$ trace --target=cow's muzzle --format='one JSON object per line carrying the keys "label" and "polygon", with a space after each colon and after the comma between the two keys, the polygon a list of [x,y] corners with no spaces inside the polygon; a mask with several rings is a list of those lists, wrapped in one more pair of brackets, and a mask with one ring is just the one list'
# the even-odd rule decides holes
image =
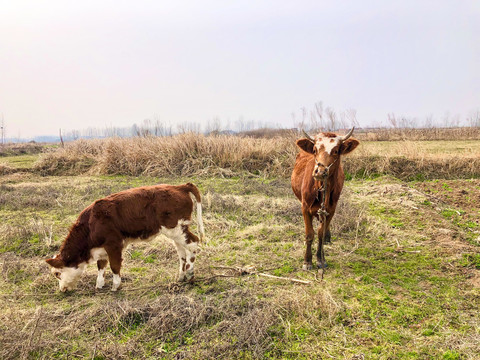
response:
{"label": "cow's muzzle", "polygon": [[328,175],[329,166],[324,166],[323,164],[317,163],[315,166],[314,170],[313,168],[313,173],[312,175],[315,180],[321,180],[327,177]]}

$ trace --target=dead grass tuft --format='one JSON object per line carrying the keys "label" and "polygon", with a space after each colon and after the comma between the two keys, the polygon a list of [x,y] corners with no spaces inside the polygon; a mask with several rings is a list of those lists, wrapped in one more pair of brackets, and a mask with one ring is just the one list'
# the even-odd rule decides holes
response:
{"label": "dead grass tuft", "polygon": [[[72,175],[84,173],[113,175],[117,174],[137,176],[141,175],[156,176],[216,176],[227,178],[246,172],[258,175],[288,177],[291,173],[298,150],[295,144],[296,135],[277,137],[271,139],[231,136],[227,135],[207,136],[189,133],[170,137],[111,138],[100,140],[80,140],[70,143],[54,152],[44,153],[34,167],[34,171],[44,175]],[[424,142],[401,141],[388,143],[382,142],[365,142],[350,156],[345,157],[345,171],[352,176],[361,178],[375,176],[379,174],[390,174],[402,179],[463,178],[480,177],[480,159],[478,149],[468,151],[468,144],[457,146],[448,142],[449,149],[440,147],[431,149],[432,145]]]}
{"label": "dead grass tuft", "polygon": [[286,158],[290,164],[295,156],[295,148],[289,144],[293,141],[287,138],[263,139],[242,138],[231,136],[206,136],[195,134],[184,134],[171,137],[143,137],[123,139],[119,138],[111,138],[103,140],[81,140],[68,144],[63,148],[54,153],[44,155],[34,168],[42,174],[67,174],[84,172],[88,170],[92,173],[103,174],[148,175],[155,176],[209,174],[213,170],[220,174],[228,177],[231,172],[248,171],[254,173],[281,173],[286,176],[284,162]]}
{"label": "dead grass tuft", "polygon": [[0,175],[7,175],[12,173],[16,170],[6,164],[4,163],[0,163]]}

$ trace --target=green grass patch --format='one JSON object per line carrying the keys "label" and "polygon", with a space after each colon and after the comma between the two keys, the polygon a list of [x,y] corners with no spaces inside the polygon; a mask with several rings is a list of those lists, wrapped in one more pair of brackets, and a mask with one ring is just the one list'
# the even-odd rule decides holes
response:
{"label": "green grass patch", "polygon": [[32,168],[34,163],[38,160],[39,156],[38,154],[29,154],[27,155],[21,155],[11,156],[1,157],[0,160],[2,162],[4,162],[9,166],[16,169],[22,169],[20,170],[28,169]]}

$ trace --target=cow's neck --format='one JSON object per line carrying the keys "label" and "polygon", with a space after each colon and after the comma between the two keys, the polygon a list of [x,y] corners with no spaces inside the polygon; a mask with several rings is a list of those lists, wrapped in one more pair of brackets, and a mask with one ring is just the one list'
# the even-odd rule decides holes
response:
{"label": "cow's neck", "polygon": [[65,263],[69,266],[70,264],[75,266],[82,262],[88,261],[89,254],[88,229],[82,224],[77,223],[71,228],[70,232],[62,245],[60,250],[60,254]]}

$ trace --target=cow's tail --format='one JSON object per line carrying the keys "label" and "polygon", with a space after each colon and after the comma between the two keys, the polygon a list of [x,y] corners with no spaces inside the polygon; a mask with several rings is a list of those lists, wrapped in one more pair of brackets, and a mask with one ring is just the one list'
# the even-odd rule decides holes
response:
{"label": "cow's tail", "polygon": [[196,211],[197,215],[197,222],[199,234],[200,241],[203,241],[205,235],[202,214],[202,210],[201,197],[200,193],[198,189],[194,184],[190,183],[187,183],[184,185],[192,197],[192,200],[195,200],[197,205]]}

